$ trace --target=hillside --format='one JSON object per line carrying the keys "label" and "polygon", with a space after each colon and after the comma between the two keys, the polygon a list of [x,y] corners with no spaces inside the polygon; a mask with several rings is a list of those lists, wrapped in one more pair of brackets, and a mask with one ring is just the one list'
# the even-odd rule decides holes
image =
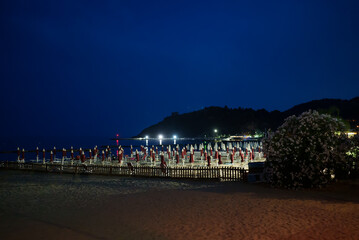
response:
{"label": "hillside", "polygon": [[218,107],[207,107],[202,110],[182,114],[174,113],[162,121],[143,130],[138,136],[156,136],[160,133],[166,136],[171,136],[175,135],[187,137],[201,137],[205,135],[210,136],[214,136],[214,129],[218,129],[218,134],[241,134],[259,132],[264,131],[269,128],[273,130],[282,124],[285,118],[292,115],[298,115],[310,109],[318,111],[322,113],[327,113],[345,120],[354,128],[358,125],[359,115],[359,96],[350,100],[332,99],[328,99],[316,100],[297,105],[285,111],[281,112],[276,110],[270,112],[264,109],[257,110],[240,108],[235,109]]}

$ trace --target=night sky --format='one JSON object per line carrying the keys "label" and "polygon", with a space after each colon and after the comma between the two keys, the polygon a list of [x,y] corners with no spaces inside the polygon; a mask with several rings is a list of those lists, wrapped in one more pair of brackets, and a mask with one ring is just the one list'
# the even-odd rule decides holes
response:
{"label": "night sky", "polygon": [[0,4],[0,96],[1,118],[0,132],[2,136],[113,136],[118,132],[122,138],[138,134],[142,129],[158,122],[173,112],[184,113],[202,109],[207,106],[222,106],[274,110],[285,110],[295,105],[312,100],[326,98],[349,99],[359,95],[359,1],[303,0],[263,1],[167,1],[86,1],[64,0],[59,1],[39,0],[26,1],[2,0]]}

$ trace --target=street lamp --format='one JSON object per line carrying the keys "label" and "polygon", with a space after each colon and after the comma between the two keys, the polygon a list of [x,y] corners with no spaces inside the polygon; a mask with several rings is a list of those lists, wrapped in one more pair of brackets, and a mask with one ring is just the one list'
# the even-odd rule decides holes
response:
{"label": "street lamp", "polygon": [[158,136],[159,140],[159,145],[162,145],[162,141],[163,137],[161,134]]}
{"label": "street lamp", "polygon": [[148,138],[150,138],[146,135],[145,137],[146,141],[146,146],[148,146]]}

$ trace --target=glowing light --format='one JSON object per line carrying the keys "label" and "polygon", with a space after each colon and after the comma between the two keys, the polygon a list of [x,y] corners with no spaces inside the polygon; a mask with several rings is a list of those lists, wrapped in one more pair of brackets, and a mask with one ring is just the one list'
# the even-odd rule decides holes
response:
{"label": "glowing light", "polygon": [[217,133],[219,131],[216,129],[214,129],[214,132]]}
{"label": "glowing light", "polygon": [[172,137],[175,139],[177,139],[177,136],[175,135]]}
{"label": "glowing light", "polygon": [[146,135],[145,137],[146,141],[146,146],[148,146],[148,138],[150,137]]}
{"label": "glowing light", "polygon": [[350,138],[357,134],[356,132],[348,132],[346,133],[349,138]]}
{"label": "glowing light", "polygon": [[161,135],[158,136],[159,139],[163,139],[163,136]]}

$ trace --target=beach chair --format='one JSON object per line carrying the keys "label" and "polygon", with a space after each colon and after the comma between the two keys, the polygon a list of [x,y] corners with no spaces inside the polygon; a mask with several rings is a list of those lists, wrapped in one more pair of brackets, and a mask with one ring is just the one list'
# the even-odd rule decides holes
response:
{"label": "beach chair", "polygon": [[164,173],[162,174],[166,176],[168,172],[167,170],[167,166],[166,162],[164,162],[160,164],[161,172]]}
{"label": "beach chair", "polygon": [[128,162],[127,164],[129,173],[132,174],[134,173],[134,165],[133,167],[132,163]]}

